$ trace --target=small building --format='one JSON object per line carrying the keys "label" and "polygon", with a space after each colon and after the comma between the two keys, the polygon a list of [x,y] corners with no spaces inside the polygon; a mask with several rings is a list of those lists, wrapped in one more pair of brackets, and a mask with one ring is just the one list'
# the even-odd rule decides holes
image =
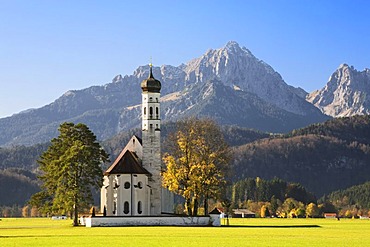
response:
{"label": "small building", "polygon": [[329,219],[333,218],[337,218],[337,214],[335,213],[324,213],[324,217]]}
{"label": "small building", "polygon": [[255,213],[247,209],[233,209],[232,212],[232,216],[235,218],[255,218]]}

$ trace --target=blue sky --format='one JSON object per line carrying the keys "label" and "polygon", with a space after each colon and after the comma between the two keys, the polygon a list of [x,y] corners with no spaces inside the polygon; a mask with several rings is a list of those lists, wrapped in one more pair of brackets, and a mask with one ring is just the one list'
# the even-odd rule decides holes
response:
{"label": "blue sky", "polygon": [[342,63],[353,65],[358,71],[370,67],[370,0],[333,1],[325,0],[275,0],[211,1],[205,0],[169,1],[137,1],[27,0],[0,0],[0,117],[5,117],[26,109],[40,107],[50,103],[68,90],[85,88],[94,85],[102,85],[109,82],[118,74],[131,74],[138,66],[147,64],[152,56],[154,65],[170,64],[176,66],[201,55],[207,50],[223,47],[228,41],[233,40],[246,47],[258,58],[269,64],[280,73],[288,84],[301,87],[310,92],[323,87],[334,70]]}

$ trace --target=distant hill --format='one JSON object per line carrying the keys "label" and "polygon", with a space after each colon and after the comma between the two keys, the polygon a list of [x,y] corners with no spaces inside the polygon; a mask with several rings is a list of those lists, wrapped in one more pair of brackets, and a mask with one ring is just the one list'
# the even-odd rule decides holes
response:
{"label": "distant hill", "polygon": [[[280,134],[274,135],[262,132],[257,132],[250,129],[233,126],[222,126],[223,133],[229,145],[233,147],[235,160],[232,165],[234,182],[250,178],[260,177],[261,179],[270,180],[277,177],[287,181],[300,184],[318,197],[340,189],[345,189],[354,185],[370,181],[370,129],[370,116],[355,116],[343,118],[333,119],[321,124],[316,124],[296,130],[284,135]],[[16,168],[22,168],[33,172],[37,167],[36,160],[42,152],[46,149],[48,144],[29,147],[22,147],[0,148],[1,169]],[[118,134],[102,143],[107,152],[111,154],[110,158],[112,162],[134,133],[140,136],[141,130],[138,128]],[[11,173],[6,172],[2,181],[6,181],[6,186],[11,186],[19,181],[16,174],[22,174],[19,169]],[[168,134],[175,129],[175,122],[167,122],[162,125],[163,142]],[[18,195],[28,195],[18,188]],[[163,151],[166,152],[166,143],[163,143]],[[22,187],[28,192],[28,186]],[[25,184],[22,180],[21,184]]]}
{"label": "distant hill", "polygon": [[339,190],[331,193],[323,199],[328,200],[333,203],[333,204],[339,208],[343,207],[354,206],[360,209],[364,208],[365,209],[370,209],[370,181],[363,184],[353,186],[344,190]]}
{"label": "distant hill", "polygon": [[370,123],[370,116],[354,116],[356,117],[333,119],[321,124],[316,124],[299,130],[295,130],[289,135],[272,138],[264,139],[235,148],[235,161],[233,167],[235,181],[249,177],[260,177],[264,179],[271,179],[276,176],[287,181],[298,182],[317,196],[330,193],[335,190],[347,188],[356,184],[363,183],[370,180],[370,147],[369,143]]}
{"label": "distant hill", "polygon": [[40,190],[39,186],[38,186],[35,174],[25,170],[21,169],[10,169],[0,170],[0,206],[11,206],[16,204],[22,207],[27,202],[32,195]]}
{"label": "distant hill", "polygon": [[[162,82],[161,99],[161,117],[163,121],[174,121],[190,115],[203,116],[209,116],[216,119],[220,124],[237,125],[241,127],[252,128],[262,131],[283,133],[313,123],[324,121],[329,118],[305,99],[306,92],[299,88],[295,88],[286,84],[281,75],[270,66],[257,58],[246,47],[241,47],[235,42],[231,41],[221,48],[215,50],[211,49],[201,56],[179,66],[163,65],[159,67],[153,67],[153,75]],[[68,91],[52,103],[41,108],[28,110],[10,117],[0,119],[0,146],[25,145],[31,145],[48,142],[51,138],[56,137],[58,125],[63,122],[81,122],[88,125],[97,136],[99,140],[105,140],[117,134],[140,126],[141,110],[140,112],[141,96],[140,82],[148,77],[149,71],[149,66],[139,66],[132,75],[116,76],[111,83],[101,86],[94,86],[80,90]]]}
{"label": "distant hill", "polygon": [[45,143],[43,144],[37,144],[29,147],[23,146],[15,146],[4,148],[0,148],[0,171],[8,168],[20,168],[29,171],[34,171],[38,167],[37,160],[42,152],[46,150],[49,144]]}

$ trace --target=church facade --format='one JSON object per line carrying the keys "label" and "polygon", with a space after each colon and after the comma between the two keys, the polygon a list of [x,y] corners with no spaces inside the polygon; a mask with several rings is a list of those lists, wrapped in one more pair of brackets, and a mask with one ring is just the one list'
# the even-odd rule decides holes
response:
{"label": "church facade", "polygon": [[161,169],[161,136],[160,103],[159,101],[160,97],[161,83],[153,77],[152,66],[150,65],[149,77],[141,82],[142,96],[142,139],[134,135],[130,140],[110,167],[104,173],[103,187],[101,189],[101,209],[105,216],[158,216],[165,212],[173,211],[173,200],[171,200],[171,195],[162,188]]}

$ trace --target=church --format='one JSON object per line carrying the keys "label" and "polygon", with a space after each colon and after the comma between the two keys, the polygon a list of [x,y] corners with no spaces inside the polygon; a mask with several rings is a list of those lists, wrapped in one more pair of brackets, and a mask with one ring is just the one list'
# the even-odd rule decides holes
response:
{"label": "church", "polygon": [[162,214],[162,212],[173,213],[173,197],[169,192],[162,188],[161,171],[161,135],[160,104],[159,100],[160,98],[161,82],[155,79],[152,72],[152,65],[150,65],[149,77],[141,82],[142,96],[142,139],[134,135],[130,140],[110,167],[105,172],[103,186],[101,189],[101,210],[104,210],[104,216],[157,216]]}
{"label": "church", "polygon": [[141,108],[142,122],[142,139],[135,135],[132,137],[119,155],[109,168],[104,172],[103,185],[101,189],[101,206],[102,216],[93,216],[81,219],[82,224],[87,227],[104,226],[182,226],[186,225],[191,226],[220,226],[220,220],[219,213],[216,209],[211,212],[209,216],[200,216],[192,217],[185,215],[174,215],[174,195],[166,189],[162,187],[161,166],[161,130],[160,107],[160,98],[161,82],[153,77],[152,67],[150,64],[149,77],[141,82],[142,96],[142,104]]}

